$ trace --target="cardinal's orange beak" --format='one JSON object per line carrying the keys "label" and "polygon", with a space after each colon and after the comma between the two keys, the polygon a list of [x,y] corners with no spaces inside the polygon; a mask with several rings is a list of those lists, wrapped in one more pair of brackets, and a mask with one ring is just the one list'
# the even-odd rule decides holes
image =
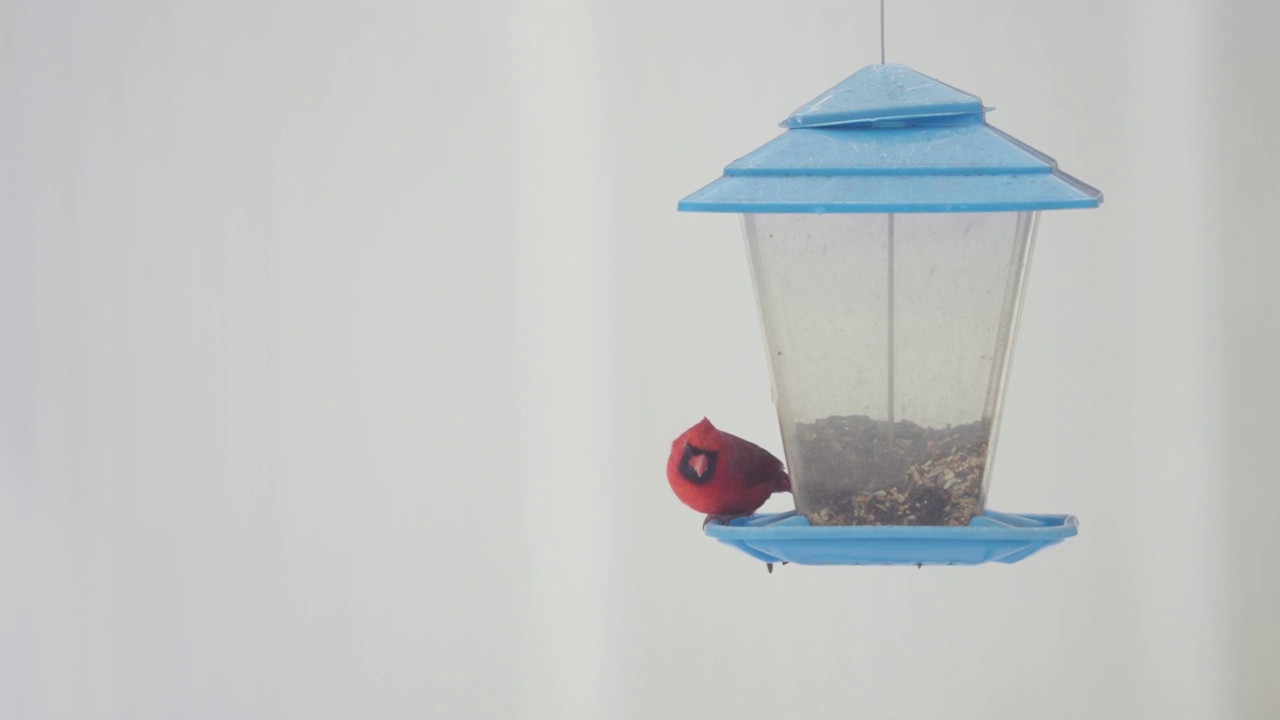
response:
{"label": "cardinal's orange beak", "polygon": [[704,454],[696,454],[690,460],[690,466],[699,478],[703,477],[708,468],[709,462],[708,457]]}

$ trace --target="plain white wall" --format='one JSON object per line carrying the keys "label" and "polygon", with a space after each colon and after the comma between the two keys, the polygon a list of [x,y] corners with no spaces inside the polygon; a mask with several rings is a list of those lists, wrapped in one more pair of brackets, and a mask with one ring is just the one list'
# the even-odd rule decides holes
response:
{"label": "plain white wall", "polygon": [[701,536],[698,517],[673,499],[661,473],[670,438],[702,416],[781,452],[739,228],[733,217],[676,214],[674,202],[780,131],[773,124],[796,106],[879,56],[876,2],[284,2],[6,2],[0,16],[0,716],[20,718],[305,717],[977,717],[1271,718],[1280,712],[1277,534],[1270,509],[1280,502],[1270,455],[1280,397],[1280,304],[1274,297],[1277,171],[1275,10],[1250,3],[890,1],[887,56],[983,97],[995,125],[1045,151],[1107,195],[1102,209],[1043,217],[1008,398],[992,507],[1080,515],[1081,536],[1016,566],[940,569],[763,568]]}
{"label": "plain white wall", "polygon": [[1274,278],[1280,267],[1280,227],[1274,201],[1280,188],[1280,147],[1269,119],[1280,113],[1280,83],[1274,70],[1280,65],[1280,50],[1270,29],[1280,26],[1280,5],[1250,0],[1226,5],[1215,20],[1215,77],[1206,99],[1221,119],[1217,134],[1216,181],[1220,183],[1221,225],[1216,232],[1225,271],[1222,369],[1226,382],[1224,422],[1224,469],[1215,479],[1212,491],[1227,496],[1226,525],[1231,550],[1224,562],[1229,572],[1229,634],[1233,672],[1229,687],[1244,716],[1263,718],[1280,715],[1280,624],[1273,619],[1280,602],[1280,572],[1276,571],[1280,532],[1271,509],[1280,504],[1280,472],[1274,458],[1280,403],[1280,305]]}

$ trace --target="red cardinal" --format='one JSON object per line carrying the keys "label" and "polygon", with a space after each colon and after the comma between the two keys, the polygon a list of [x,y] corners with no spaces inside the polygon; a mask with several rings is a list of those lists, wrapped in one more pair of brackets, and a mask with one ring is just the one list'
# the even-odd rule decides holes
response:
{"label": "red cardinal", "polygon": [[680,500],[696,511],[708,514],[708,521],[716,516],[724,519],[751,514],[763,504],[773,492],[791,492],[789,479],[781,461],[767,451],[734,435],[718,430],[705,418],[678,437],[673,443],[667,466],[668,481]]}

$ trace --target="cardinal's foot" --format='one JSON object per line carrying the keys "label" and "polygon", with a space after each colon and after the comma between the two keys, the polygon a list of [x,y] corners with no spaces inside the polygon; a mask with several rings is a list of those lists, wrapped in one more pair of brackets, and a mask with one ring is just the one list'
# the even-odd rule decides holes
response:
{"label": "cardinal's foot", "polygon": [[723,525],[729,525],[732,520],[742,517],[746,517],[746,515],[720,514],[708,514],[703,524],[703,529],[713,520]]}

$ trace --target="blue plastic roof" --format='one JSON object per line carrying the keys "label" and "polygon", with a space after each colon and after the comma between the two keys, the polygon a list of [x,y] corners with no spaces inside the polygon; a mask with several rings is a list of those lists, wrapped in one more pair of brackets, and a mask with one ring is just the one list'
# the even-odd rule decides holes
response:
{"label": "blue plastic roof", "polygon": [[1054,160],[985,123],[986,110],[979,99],[901,65],[868,66],[793,113],[783,124],[788,131],[725,168],[724,176],[679,202],[680,211],[755,213],[875,213],[1013,211],[1096,207],[1102,200],[1101,192],[1058,170]]}

